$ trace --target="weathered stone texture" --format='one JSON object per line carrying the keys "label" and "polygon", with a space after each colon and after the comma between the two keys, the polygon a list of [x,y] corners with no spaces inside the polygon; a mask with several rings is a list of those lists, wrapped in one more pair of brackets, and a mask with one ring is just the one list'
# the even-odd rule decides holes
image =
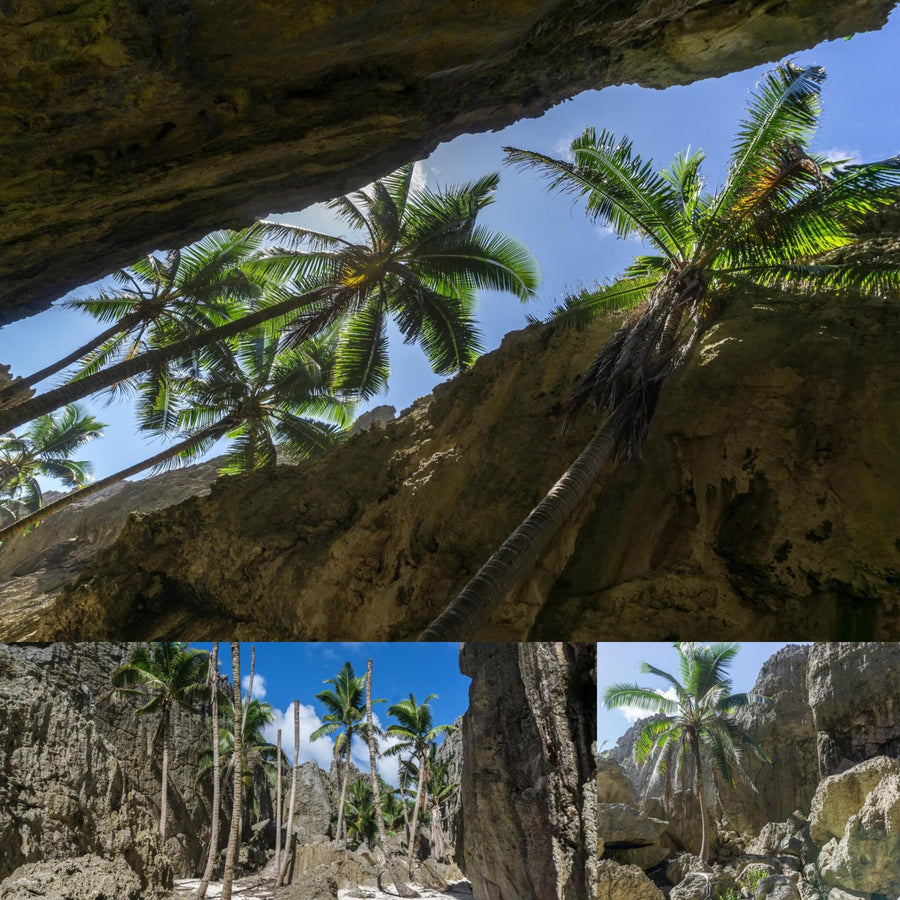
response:
{"label": "weathered stone texture", "polygon": [[818,736],[818,751],[822,775],[829,775],[874,756],[883,755],[900,757],[900,692],[897,687],[900,682],[900,643],[848,643],[815,644],[810,655],[808,682],[810,703]]}
{"label": "weathered stone texture", "polygon": [[[664,390],[643,463],[623,466],[600,481],[522,587],[515,589],[475,638],[653,639],[688,632],[694,639],[760,639],[798,633],[807,638],[900,636],[900,553],[893,527],[899,502],[894,447],[900,445],[900,304],[779,296],[735,298],[721,322],[706,334],[688,366]],[[80,554],[81,574],[69,571],[16,626],[47,638],[213,638],[227,629],[244,639],[407,639],[435,617],[573,460],[595,426],[587,414],[566,436],[559,435],[560,403],[619,319],[612,318],[583,333],[565,333],[545,342],[538,329],[509,334],[500,348],[385,428],[367,432],[307,465],[220,479],[209,496],[130,519],[114,543],[87,561],[89,536],[57,552]],[[31,577],[47,568],[38,549],[25,561],[25,544],[41,531],[12,540],[0,552],[4,589],[28,602]]]}
{"label": "weathered stone texture", "polygon": [[539,112],[581,90],[630,81],[660,87],[733,71],[833,37],[881,26],[894,0],[795,0],[791,3],[634,0],[619,4],[550,0],[483,3],[397,0],[273,4],[252,0],[227,4],[187,0],[6,0],[0,43],[0,190],[0,302],[11,317],[42,308],[60,294],[156,248],[180,245],[218,227],[247,223],[268,212],[292,210],[355,188],[460,133],[498,127]]}
{"label": "weathered stone texture", "polygon": [[[591,745],[595,732],[595,648],[591,645],[541,644],[463,644],[460,655],[460,669],[472,678],[468,710],[463,721],[463,764],[461,791],[464,820],[462,848],[457,847],[457,859],[480,900],[518,900],[523,897],[540,897],[549,900],[580,900],[588,895],[597,849],[589,844],[593,828],[586,818],[585,794],[595,790]],[[595,815],[593,806],[587,806],[590,818]]]}
{"label": "weathered stone texture", "polygon": [[[60,880],[92,868],[96,856],[108,861],[97,869],[98,884],[118,883],[127,897],[126,882],[148,890],[172,886],[172,869],[158,838],[158,808],[141,789],[141,770],[127,766],[120,757],[88,676],[82,678],[69,660],[78,650],[57,645],[45,648],[0,646],[0,881],[16,873],[13,887],[4,886],[5,897],[26,896],[25,882],[53,896]],[[86,857],[80,862],[55,863],[73,857]]]}

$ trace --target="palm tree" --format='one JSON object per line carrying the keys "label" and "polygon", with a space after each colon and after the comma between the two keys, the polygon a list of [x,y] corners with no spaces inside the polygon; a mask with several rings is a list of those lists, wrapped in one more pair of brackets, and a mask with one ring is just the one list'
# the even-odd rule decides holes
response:
{"label": "palm tree", "polygon": [[160,718],[153,742],[162,744],[161,799],[160,828],[161,841],[165,844],[168,788],[168,769],[172,711],[177,704],[190,709],[190,701],[209,697],[209,687],[203,679],[203,668],[206,663],[206,652],[190,648],[184,643],[158,642],[134,648],[126,662],[114,671],[111,678],[114,696],[138,696],[146,702],[135,711],[137,715],[159,714]]}
{"label": "palm tree", "polygon": [[198,900],[204,900],[214,869],[219,837],[221,780],[219,753],[219,720],[218,701],[219,695],[218,642],[214,642],[209,664],[209,686],[212,708],[211,720],[213,733],[212,748],[212,770],[213,788],[212,793],[210,843],[206,866],[196,896]]}
{"label": "palm tree", "polygon": [[364,778],[358,778],[349,786],[347,799],[345,805],[345,815],[348,838],[359,843],[370,843],[379,832],[376,819],[379,809],[375,801],[372,784]]}
{"label": "palm tree", "polygon": [[640,458],[664,381],[684,363],[700,334],[717,318],[729,290],[737,286],[796,287],[804,291],[839,289],[876,293],[900,288],[900,266],[887,260],[843,258],[829,253],[854,242],[856,232],[873,212],[900,199],[900,157],[862,165],[834,165],[808,150],[820,115],[819,93],[826,74],[820,67],[798,68],[788,62],[767,75],[752,97],[738,132],[724,186],[706,194],[699,170],[704,154],[685,152],[660,172],[634,152],[629,141],[590,127],[572,143],[572,163],[529,151],[506,147],[508,162],[540,171],[554,188],[584,199],[589,218],[613,229],[620,238],[637,235],[656,252],[637,257],[620,281],[570,300],[560,312],[563,323],[578,324],[602,310],[625,307],[633,310],[577,385],[568,406],[569,421],[588,400],[608,416],[577,460],[443,613],[421,636],[428,640],[462,639],[495,609],[520,576],[534,564],[610,460]]}
{"label": "palm tree", "polygon": [[91,470],[90,462],[70,459],[76,450],[88,441],[101,436],[104,425],[75,405],[69,405],[58,415],[44,415],[35,420],[22,434],[0,435],[0,528],[5,528],[37,511],[44,503],[38,477],[57,479],[68,487],[80,488],[88,482]]}
{"label": "palm tree", "polygon": [[363,240],[359,242],[298,228],[292,231],[305,248],[303,252],[270,248],[261,255],[266,271],[281,279],[293,275],[298,264],[309,266],[310,254],[320,262],[327,281],[343,289],[318,309],[312,308],[292,326],[305,338],[312,323],[317,331],[323,324],[341,320],[335,380],[337,389],[353,388],[367,398],[379,392],[387,383],[389,373],[386,328],[388,317],[393,317],[406,342],[420,344],[436,373],[448,374],[468,367],[481,350],[480,339],[473,315],[476,288],[510,291],[524,301],[532,297],[539,279],[536,260],[520,242],[476,225],[477,214],[491,202],[500,177],[497,173],[438,193],[414,185],[412,163],[364,189],[328,204]]}
{"label": "palm tree", "polygon": [[700,806],[702,834],[700,856],[705,861],[709,860],[709,816],[703,790],[706,762],[711,761],[719,775],[730,785],[734,785],[736,775],[745,775],[741,766],[742,749],[747,748],[766,763],[771,761],[757,742],[737,725],[735,712],[752,704],[771,702],[768,698],[752,692],[734,694],[727,672],[739,649],[736,643],[720,643],[704,646],[693,643],[677,643],[674,648],[678,651],[680,679],[645,662],[640,671],[661,677],[675,693],[673,700],[658,691],[633,684],[614,684],[604,690],[603,701],[608,708],[630,707],[658,715],[644,725],[634,746],[634,759],[639,765],[652,764],[654,778],[666,778],[666,796],[670,794],[672,774],[693,777],[693,784]]}
{"label": "palm tree", "polygon": [[[233,799],[231,821],[225,859],[221,897],[225,900],[231,900],[235,861],[238,849],[240,820],[242,801],[242,766],[234,765],[233,770]],[[233,692],[232,709],[235,722],[241,717],[241,707],[240,642],[231,642]],[[241,759],[243,751],[241,729],[235,728],[233,752],[235,758]]]}
{"label": "palm tree", "polygon": [[191,358],[200,348],[212,346],[265,323],[276,323],[279,330],[289,327],[297,344],[342,321],[336,380],[337,387],[362,388],[363,397],[377,392],[387,379],[385,323],[393,315],[406,340],[420,343],[437,373],[452,372],[469,365],[480,346],[472,315],[474,293],[478,288],[509,291],[526,300],[532,296],[538,280],[536,261],[521,242],[476,225],[478,213],[491,202],[500,176],[491,174],[471,183],[437,192],[412,187],[412,166],[406,166],[354,195],[334,200],[332,205],[352,227],[362,229],[369,242],[362,244],[290,226],[259,222],[252,230],[255,237],[282,241],[282,246],[259,250],[254,261],[240,264],[243,272],[267,285],[253,311],[223,324],[183,337],[173,332],[171,342],[90,373],[70,383],[0,411],[0,431],[11,429],[45,413],[148,371],[159,371],[170,361]]}
{"label": "palm tree", "polygon": [[333,366],[333,350],[325,340],[308,342],[301,347],[285,349],[278,339],[259,332],[242,343],[232,355],[221,355],[218,366],[206,373],[161,386],[158,381],[148,383],[137,412],[143,429],[161,435],[177,428],[181,439],[162,451],[50,503],[0,530],[0,540],[5,540],[46,517],[141,472],[192,462],[223,437],[231,442],[220,474],[233,474],[275,464],[278,449],[293,460],[305,459],[332,446],[340,436],[340,427],[348,423],[349,398],[336,398],[329,389]]}
{"label": "palm tree", "polygon": [[[335,753],[339,758],[342,752],[345,758],[336,832],[336,839],[341,841],[343,834],[344,812],[349,776],[352,739],[355,731],[360,731],[365,736],[367,730],[363,720],[365,713],[365,703],[364,694],[366,677],[356,677],[351,662],[347,661],[335,678],[325,679],[324,684],[333,684],[334,690],[321,691],[316,697],[329,711],[322,719],[323,724],[310,735],[311,739],[316,740],[331,734],[338,733],[335,743]],[[384,702],[382,699],[371,702]]]}
{"label": "palm tree", "polygon": [[418,761],[418,783],[410,833],[407,866],[411,877],[417,825],[428,769],[429,748],[441,734],[454,730],[454,725],[442,725],[434,726],[430,701],[437,698],[436,694],[429,694],[421,705],[417,704],[414,695],[410,694],[409,699],[391,706],[388,711],[389,715],[397,719],[399,724],[393,724],[388,727],[387,733],[396,737],[398,741],[385,752],[392,755],[410,752]]}
{"label": "palm tree", "polygon": [[377,760],[376,737],[373,715],[372,686],[373,662],[370,657],[367,664],[366,687],[366,713],[367,739],[370,761],[371,787],[374,803],[374,819],[390,876],[400,896],[410,898],[420,896],[403,882],[396,870],[388,845],[385,823],[384,802],[393,793],[387,790],[383,791],[384,784],[377,770]]}
{"label": "palm tree", "polygon": [[66,300],[64,306],[85,312],[101,322],[112,323],[94,338],[59,360],[24,378],[0,393],[0,399],[29,388],[79,362],[79,375],[94,373],[117,359],[132,359],[154,347],[159,347],[229,321],[241,312],[244,304],[261,295],[262,285],[241,268],[241,264],[260,249],[263,234],[258,228],[240,231],[218,231],[183,249],[170,251],[161,257],[152,253],[128,268],[113,273],[114,288],[100,291],[94,296]]}
{"label": "palm tree", "polygon": [[[274,782],[277,769],[276,747],[267,741],[263,733],[264,729],[275,720],[275,711],[270,704],[254,698],[242,704],[246,713],[242,735],[243,755],[241,761],[242,792],[250,801],[251,810],[258,819],[259,813],[259,800],[254,791],[254,771],[261,771],[267,781]],[[226,775],[232,774],[235,763],[235,729],[233,705],[230,698],[223,704],[221,722],[218,733],[218,746],[204,749],[201,753],[199,778],[206,779],[214,774],[214,756],[217,751],[221,767]],[[223,801],[227,803],[229,798],[225,797]]]}

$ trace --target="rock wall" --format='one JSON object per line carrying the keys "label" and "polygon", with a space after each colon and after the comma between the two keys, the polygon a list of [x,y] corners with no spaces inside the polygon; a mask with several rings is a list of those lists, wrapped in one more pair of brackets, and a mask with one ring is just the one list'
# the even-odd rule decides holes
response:
{"label": "rock wall", "polygon": [[[643,462],[623,466],[602,479],[535,569],[473,638],[661,639],[688,631],[694,639],[763,639],[798,633],[807,638],[900,637],[900,537],[891,528],[900,499],[893,448],[900,443],[900,303],[782,295],[735,297],[720,322],[705,335],[688,365],[664,390]],[[546,338],[535,328],[509,335],[501,347],[385,428],[374,428],[308,464],[219,480],[209,496],[129,519],[112,545],[97,552],[88,534],[59,553],[82,547],[81,569],[29,607],[29,579],[46,565],[40,552],[18,564],[29,535],[14,539],[0,551],[0,578],[27,609],[21,616],[41,638],[211,638],[230,628],[243,639],[410,639],[433,619],[574,459],[595,425],[587,415],[565,437],[559,434],[560,404],[618,319],[600,319],[591,330]]]}
{"label": "rock wall", "polygon": [[463,644],[460,654],[460,670],[471,677],[469,708],[463,720],[462,839],[457,846],[457,861],[471,882],[477,900],[518,900],[523,897],[539,897],[545,900],[581,900],[588,895],[596,857],[594,762],[591,746],[596,730],[596,649],[594,645],[534,644]]}
{"label": "rock wall", "polygon": [[822,775],[831,775],[874,756],[885,755],[900,758],[900,691],[897,686],[900,675],[900,643],[828,643],[814,645],[810,655],[808,680],[809,700],[818,736],[818,755]]}
{"label": "rock wall", "polygon": [[0,243],[0,307],[7,318],[39,310],[61,294],[159,247],[175,247],[218,227],[245,224],[269,212],[294,210],[361,185],[460,133],[496,128],[541,111],[578,91],[625,81],[660,87],[743,68],[832,38],[882,25],[894,0],[794,0],[789,4],[756,0],[727,2],[636,0],[615,4],[552,0],[481,3],[396,0],[272,4],[254,0],[231,3],[225,16],[219,4],[197,0],[8,0],[0,40],[0,197],[5,225]]}
{"label": "rock wall", "polygon": [[[108,861],[112,879],[127,884],[138,882],[147,893],[172,886],[173,871],[161,845],[158,832],[158,805],[142,789],[142,769],[149,768],[144,758],[136,768],[121,757],[116,740],[123,732],[110,724],[116,717],[102,715],[88,666],[73,665],[78,646],[25,647],[0,645],[0,882],[22,866],[81,857],[98,857]],[[177,762],[172,775],[177,779]],[[32,870],[17,873],[23,877]]]}

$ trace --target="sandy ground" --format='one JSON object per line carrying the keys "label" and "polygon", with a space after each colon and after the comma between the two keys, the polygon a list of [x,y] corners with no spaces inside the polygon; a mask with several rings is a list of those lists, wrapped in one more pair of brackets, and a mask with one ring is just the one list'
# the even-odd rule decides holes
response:
{"label": "sandy ground", "polygon": [[[232,900],[272,900],[276,897],[272,880],[252,877],[238,880],[233,884]],[[413,885],[423,900],[462,900],[473,897],[471,887],[467,881],[452,882],[448,891],[442,892]],[[373,887],[363,886],[359,887],[341,889],[338,895],[340,900],[387,900],[398,896],[394,891],[380,891]],[[175,882],[176,891],[172,896],[172,900],[187,900],[195,895],[201,879],[182,879]],[[213,882],[209,886],[206,896],[212,898],[221,897],[221,884]]]}

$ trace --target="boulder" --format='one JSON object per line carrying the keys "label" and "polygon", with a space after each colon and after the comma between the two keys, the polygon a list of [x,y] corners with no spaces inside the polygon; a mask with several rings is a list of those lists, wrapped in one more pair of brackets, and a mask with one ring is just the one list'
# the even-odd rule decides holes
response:
{"label": "boulder", "polygon": [[642,900],[663,900],[663,894],[637,865],[625,865],[609,860],[601,860],[598,866],[596,878],[596,900]]}
{"label": "boulder", "polygon": [[727,900],[731,900],[729,895],[732,891],[739,892],[740,888],[731,873],[718,870],[714,870],[710,872],[689,872],[684,879],[672,888],[668,900]]}
{"label": "boulder", "polygon": [[138,900],[146,896],[142,891],[140,879],[124,860],[114,862],[91,854],[70,859],[43,861],[24,865],[14,871],[0,883],[0,900],[21,900],[35,898],[43,900]]}
{"label": "boulder", "polygon": [[300,843],[309,843],[319,839],[331,837],[332,817],[336,805],[332,800],[333,785],[329,778],[314,761],[308,761],[298,766],[298,778],[294,826]]}
{"label": "boulder", "polygon": [[625,849],[649,846],[657,843],[668,822],[653,818],[632,806],[624,803],[602,803],[598,804],[597,820],[599,837],[603,838],[606,848]]}
{"label": "boulder", "polygon": [[328,865],[320,865],[305,872],[302,878],[280,890],[277,895],[280,900],[338,900],[338,881],[334,869]]}
{"label": "boulder", "polygon": [[841,838],[833,838],[823,847],[819,856],[819,867],[823,882],[846,890],[894,897],[900,895],[900,760],[896,772],[884,775],[871,790],[857,813],[850,815]]}
{"label": "boulder", "polygon": [[778,874],[769,876],[760,881],[754,894],[754,900],[802,900],[800,892],[795,881],[787,876]]}
{"label": "boulder", "polygon": [[850,818],[858,813],[866,801],[869,794],[884,777],[900,773],[900,760],[886,757],[875,757],[859,764],[840,774],[827,777],[820,783],[813,800],[810,816],[810,832],[812,840],[821,847],[831,838],[842,838]]}
{"label": "boulder", "polygon": [[610,755],[603,755],[597,758],[597,798],[599,804],[626,804],[635,805],[635,792],[624,769],[618,760]]}
{"label": "boulder", "polygon": [[795,861],[798,869],[815,859],[817,852],[816,844],[811,840],[809,823],[806,817],[799,811],[795,811],[785,822],[772,822],[765,825],[756,838],[747,845],[746,853],[775,857],[788,857]]}

